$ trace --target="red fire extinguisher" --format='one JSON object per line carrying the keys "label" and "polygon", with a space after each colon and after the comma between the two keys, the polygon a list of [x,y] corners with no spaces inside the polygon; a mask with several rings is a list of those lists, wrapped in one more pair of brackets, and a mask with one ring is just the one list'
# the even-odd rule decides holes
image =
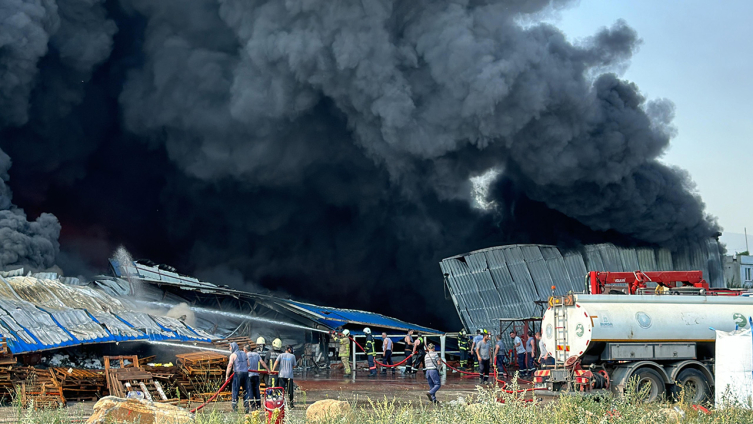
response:
{"label": "red fire extinguisher", "polygon": [[284,397],[285,393],[284,389],[281,387],[270,387],[265,389],[264,404],[264,409],[267,415],[267,424],[283,424],[285,413]]}

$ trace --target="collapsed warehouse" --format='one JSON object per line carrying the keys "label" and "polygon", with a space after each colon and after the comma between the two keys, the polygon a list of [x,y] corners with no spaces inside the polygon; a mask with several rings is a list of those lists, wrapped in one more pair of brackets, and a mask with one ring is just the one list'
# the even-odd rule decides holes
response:
{"label": "collapsed warehouse", "polygon": [[[445,283],[463,325],[467,329],[487,329],[496,333],[512,322],[532,322],[540,320],[547,300],[552,294],[552,286],[556,286],[553,294],[559,296],[572,292],[583,292],[585,288],[585,276],[590,271],[631,272],[638,270],[645,271],[700,270],[712,288],[724,287],[721,249],[717,240],[710,239],[704,242],[687,245],[682,250],[672,251],[665,248],[640,247],[636,248],[619,247],[609,243],[583,246],[576,250],[568,250],[548,245],[509,245],[487,248],[447,258],[439,262]],[[511,344],[509,337],[503,337],[505,343]]]}
{"label": "collapsed warehouse", "polygon": [[[112,275],[102,275],[87,283],[49,273],[26,274],[21,270],[0,273],[0,397],[7,401],[15,394],[23,404],[38,407],[63,405],[69,400],[92,400],[108,394],[123,395],[132,387],[139,387],[150,399],[173,402],[176,398],[200,402],[210,395],[223,378],[230,342],[255,346],[256,337],[264,337],[269,345],[275,337],[295,347],[304,368],[327,369],[335,353],[330,341],[330,330],[347,328],[355,338],[363,337],[363,327],[369,326],[378,334],[384,331],[395,341],[410,329],[445,339],[442,332],[366,311],[329,308],[264,294],[251,293],[213,284],[180,274],[168,266],[129,260],[111,259]],[[228,397],[229,393],[221,393],[219,400]]]}

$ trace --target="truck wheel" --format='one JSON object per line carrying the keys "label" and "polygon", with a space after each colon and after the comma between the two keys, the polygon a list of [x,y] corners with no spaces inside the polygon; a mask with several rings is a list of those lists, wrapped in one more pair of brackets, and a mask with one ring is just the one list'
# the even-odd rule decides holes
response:
{"label": "truck wheel", "polygon": [[640,392],[647,386],[649,386],[648,393],[644,401],[647,402],[654,402],[660,400],[665,391],[665,384],[663,379],[655,370],[648,368],[639,368],[633,375],[637,377],[638,380],[636,389]]}
{"label": "truck wheel", "polygon": [[[695,369],[688,368],[681,371],[676,378],[676,383],[672,388],[674,398],[679,399],[682,395],[685,401],[692,404],[699,404],[707,402],[710,396],[710,388],[706,376],[701,372]],[[682,393],[684,389],[684,394]]]}

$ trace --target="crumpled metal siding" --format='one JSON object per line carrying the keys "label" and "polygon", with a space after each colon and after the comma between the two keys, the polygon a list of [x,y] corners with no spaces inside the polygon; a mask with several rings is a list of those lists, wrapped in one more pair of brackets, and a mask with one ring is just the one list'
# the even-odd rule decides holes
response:
{"label": "crumpled metal siding", "polygon": [[514,282],[513,278],[504,259],[503,253],[498,250],[484,252],[489,265],[489,269],[496,287],[507,308],[501,313],[513,313],[517,316],[525,316],[529,307],[529,303],[518,289]]}
{"label": "crumpled metal siding", "polygon": [[692,244],[676,252],[661,248],[623,248],[608,244],[587,245],[579,250],[563,251],[554,246],[536,245],[512,245],[489,248],[445,259],[439,263],[443,273],[447,275],[447,284],[463,325],[470,330],[485,328],[496,332],[499,327],[499,319],[528,317],[536,313],[534,301],[547,299],[551,293],[551,285],[556,286],[555,294],[560,295],[569,291],[582,292],[585,288],[585,277],[588,271],[613,271],[628,272],[638,270],[654,271],[661,270],[702,270],[706,279],[712,287],[723,287],[721,267],[721,256],[717,242],[713,240],[707,242]]}
{"label": "crumpled metal siding", "polygon": [[623,248],[617,248],[623,265],[623,270],[639,270],[640,268],[637,253],[635,249]]}
{"label": "crumpled metal siding", "polygon": [[[204,332],[196,331],[174,319],[161,320],[167,325],[161,325],[147,314],[127,310],[121,302],[101,291],[82,286],[71,286],[63,284],[58,280],[47,280],[28,276],[16,275],[6,278],[0,277],[0,336],[5,337],[9,348],[15,354],[90,343],[132,340],[173,340],[208,341],[212,338]],[[39,276],[50,277],[53,273],[46,273]],[[137,323],[132,326],[127,320]]]}
{"label": "crumpled metal siding", "polygon": [[636,248],[636,252],[638,260],[638,268],[635,269],[649,271],[658,271],[656,255],[654,249],[646,248]]}

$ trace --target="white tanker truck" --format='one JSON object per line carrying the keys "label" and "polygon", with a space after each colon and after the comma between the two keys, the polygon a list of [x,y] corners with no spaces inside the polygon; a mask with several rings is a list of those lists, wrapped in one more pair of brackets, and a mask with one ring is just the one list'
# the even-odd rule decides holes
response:
{"label": "white tanker truck", "polygon": [[535,387],[555,391],[568,390],[610,389],[619,393],[624,392],[630,378],[637,378],[639,388],[649,385],[647,401],[656,400],[669,391],[675,393],[684,387],[686,399],[691,402],[702,402],[711,396],[714,383],[715,329],[729,331],[745,327],[753,313],[753,298],[740,291],[709,288],[700,271],[678,272],[637,272],[631,273],[590,272],[586,278],[586,293],[551,298],[542,322],[542,340],[556,362],[536,372],[534,378]]}

